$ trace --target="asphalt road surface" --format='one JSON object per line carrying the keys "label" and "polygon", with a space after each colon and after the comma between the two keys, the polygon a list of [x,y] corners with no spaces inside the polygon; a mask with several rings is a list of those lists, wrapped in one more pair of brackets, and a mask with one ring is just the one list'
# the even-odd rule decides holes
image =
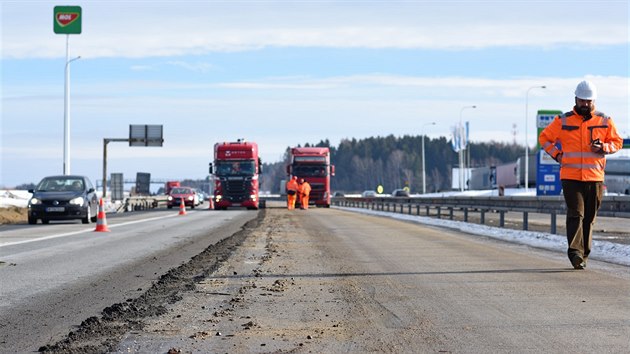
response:
{"label": "asphalt road surface", "polygon": [[[450,353],[473,352],[547,352],[562,353],[585,352],[628,353],[630,349],[630,275],[627,267],[590,260],[586,271],[573,270],[563,254],[412,223],[332,209],[287,210],[280,208],[268,208],[231,238],[234,242],[217,254],[207,252],[218,247],[210,246],[200,255],[170,271],[149,287],[139,287],[137,296],[103,311],[100,315],[74,325],[65,339],[40,342],[45,350],[74,352],[177,353],[383,352],[396,353],[438,352]],[[227,218],[240,211],[224,211],[217,214]],[[157,227],[148,231],[155,237],[161,233]],[[169,234],[177,228],[164,225]],[[156,298],[154,293],[170,295]]]}
{"label": "asphalt road surface", "polygon": [[137,297],[151,287],[152,283],[170,270],[186,262],[209,246],[234,234],[249,220],[256,217],[256,212],[237,211],[228,213],[204,210],[189,211],[186,215],[178,216],[178,210],[123,214],[123,216],[108,216],[107,221],[110,232],[94,232],[95,225],[84,225],[73,222],[61,222],[48,225],[5,225],[0,230],[0,353],[37,351],[42,345],[62,339],[83,321],[93,316],[98,316],[104,308]]}

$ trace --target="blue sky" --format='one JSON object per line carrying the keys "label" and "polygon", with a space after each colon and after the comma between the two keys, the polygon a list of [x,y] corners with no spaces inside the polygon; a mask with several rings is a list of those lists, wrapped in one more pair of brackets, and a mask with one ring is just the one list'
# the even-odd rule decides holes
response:
{"label": "blue sky", "polygon": [[[72,2],[0,0],[1,34],[1,83],[0,186],[10,187],[63,172],[63,109],[66,36],[53,33],[53,8],[57,5],[79,5],[83,11],[82,34],[70,36],[70,57],[82,56],[71,64],[71,172],[102,179],[103,138],[127,138],[130,124],[163,124],[165,142],[162,148],[133,148],[123,143],[108,144],[108,173],[123,173],[126,178],[135,178],[136,172],[147,172],[160,179],[205,178],[214,143],[242,138],[258,142],[264,162],[279,162],[286,147],[328,139],[336,146],[342,139],[426,134],[432,138],[447,136],[460,118],[470,122],[470,138],[474,141],[499,141],[525,143],[525,122],[530,147],[536,143],[535,111],[539,109],[571,110],[575,85],[586,77],[599,87],[598,109],[613,117],[622,136],[630,136],[629,75],[629,9],[627,0],[579,1],[256,1],[76,1]],[[544,84],[543,89],[527,89]],[[474,104],[477,109],[461,109]]]}

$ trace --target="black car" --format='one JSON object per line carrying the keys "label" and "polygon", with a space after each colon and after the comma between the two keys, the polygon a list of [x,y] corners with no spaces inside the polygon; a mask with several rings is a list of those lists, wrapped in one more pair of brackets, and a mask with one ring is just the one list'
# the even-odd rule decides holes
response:
{"label": "black car", "polygon": [[405,189],[397,189],[393,191],[391,195],[394,197],[410,197],[410,193]]}
{"label": "black car", "polygon": [[79,219],[85,224],[97,221],[98,207],[98,199],[93,185],[87,176],[70,175],[64,175],[60,176],[51,176],[43,178],[36,188],[28,191],[33,194],[28,203],[28,224],[36,224],[39,218],[43,224],[48,224],[50,220],[68,220]]}

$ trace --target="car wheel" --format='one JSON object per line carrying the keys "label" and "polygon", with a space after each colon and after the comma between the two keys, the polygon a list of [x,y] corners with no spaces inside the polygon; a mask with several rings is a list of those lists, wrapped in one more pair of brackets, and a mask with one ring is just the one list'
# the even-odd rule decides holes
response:
{"label": "car wheel", "polygon": [[42,220],[42,224],[49,224],[49,220],[47,219],[40,219]]}
{"label": "car wheel", "polygon": [[37,223],[37,219],[32,217],[28,217],[28,223],[32,225],[36,224]]}
{"label": "car wheel", "polygon": [[95,215],[91,217],[91,221],[93,222],[97,222],[98,214],[98,208],[94,214]]}
{"label": "car wheel", "polygon": [[82,219],[82,223],[85,224],[90,224],[91,220],[91,214],[90,207],[88,204],[86,212],[86,216],[83,218]]}

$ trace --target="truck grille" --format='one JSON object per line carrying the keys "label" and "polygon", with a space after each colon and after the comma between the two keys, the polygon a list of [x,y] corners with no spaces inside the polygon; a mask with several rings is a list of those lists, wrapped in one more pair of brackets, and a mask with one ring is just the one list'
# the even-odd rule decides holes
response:
{"label": "truck grille", "polygon": [[224,197],[233,202],[241,202],[245,201],[249,199],[249,193],[251,182],[243,179],[231,179],[224,182]]}
{"label": "truck grille", "polygon": [[324,194],[325,190],[324,188],[324,184],[320,183],[312,183],[311,186],[311,190],[310,194],[309,199],[314,200],[320,200],[324,198]]}

